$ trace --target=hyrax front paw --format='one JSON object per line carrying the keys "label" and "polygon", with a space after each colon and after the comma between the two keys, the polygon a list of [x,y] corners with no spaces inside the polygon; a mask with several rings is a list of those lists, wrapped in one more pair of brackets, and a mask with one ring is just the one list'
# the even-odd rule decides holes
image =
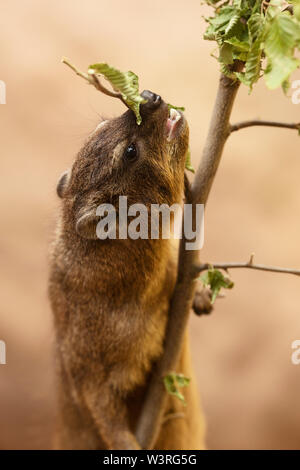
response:
{"label": "hyrax front paw", "polygon": [[196,289],[192,306],[193,309],[197,316],[198,315],[208,314],[212,311],[213,307],[213,306],[211,302],[212,294],[210,288],[204,286],[200,283],[198,283]]}

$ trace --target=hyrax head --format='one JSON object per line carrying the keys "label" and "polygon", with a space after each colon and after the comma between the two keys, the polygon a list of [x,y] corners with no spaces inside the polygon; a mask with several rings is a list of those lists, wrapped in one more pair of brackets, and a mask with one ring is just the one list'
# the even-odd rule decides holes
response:
{"label": "hyrax head", "polygon": [[182,113],[168,106],[159,96],[149,91],[144,91],[142,95],[146,102],[140,106],[142,121],[138,126],[133,111],[129,110],[119,117],[110,120],[102,121],[91,135],[79,153],[71,169],[62,175],[57,186],[57,193],[63,199],[64,217],[67,223],[71,222],[79,235],[85,238],[96,239],[96,226],[99,219],[96,215],[96,208],[101,204],[113,204],[117,209],[120,196],[127,196],[128,204],[141,203],[148,207],[151,204],[172,204],[180,201],[183,190],[185,160],[188,147],[188,125]]}

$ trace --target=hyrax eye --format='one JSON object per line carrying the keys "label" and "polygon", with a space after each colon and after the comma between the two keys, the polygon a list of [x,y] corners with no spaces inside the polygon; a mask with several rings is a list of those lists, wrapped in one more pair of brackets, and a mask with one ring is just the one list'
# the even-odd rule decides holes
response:
{"label": "hyrax eye", "polygon": [[131,161],[129,162],[135,161],[138,157],[138,151],[136,145],[133,143],[131,143],[126,149],[124,153],[124,159],[127,161]]}

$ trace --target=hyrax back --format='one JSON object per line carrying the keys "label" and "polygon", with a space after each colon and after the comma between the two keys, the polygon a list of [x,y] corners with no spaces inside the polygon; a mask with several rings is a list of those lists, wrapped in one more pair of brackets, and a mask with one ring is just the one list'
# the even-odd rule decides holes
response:
{"label": "hyrax back", "polygon": [[[168,107],[160,97],[149,92],[143,92],[148,102],[141,106],[142,123],[139,127],[131,110],[118,117],[101,123],[81,149],[71,169],[60,178],[57,191],[63,202],[52,252],[49,292],[55,322],[58,381],[58,423],[55,446],[62,449],[139,449],[134,432],[152,366],[162,353],[169,303],[176,277],[176,258],[170,239],[98,239],[96,229],[99,218],[95,211],[100,204],[111,204],[119,210],[119,196],[127,196],[128,207],[139,202],[149,208],[151,204],[166,204],[181,203],[183,195],[184,167],[188,143],[188,128],[184,117],[176,115],[177,122],[170,120]],[[196,394],[193,382],[187,389],[188,407],[183,410],[181,404],[170,396],[165,415],[182,410],[185,414],[183,418],[166,419],[156,446],[162,449],[195,449],[203,447],[203,421],[199,414]],[[192,375],[187,342],[183,349],[178,370],[188,376]]]}

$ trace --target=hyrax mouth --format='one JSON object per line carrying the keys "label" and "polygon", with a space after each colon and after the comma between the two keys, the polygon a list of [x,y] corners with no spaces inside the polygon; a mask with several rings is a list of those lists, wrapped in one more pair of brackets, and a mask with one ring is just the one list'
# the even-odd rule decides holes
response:
{"label": "hyrax mouth", "polygon": [[178,128],[181,120],[182,120],[182,116],[180,112],[173,108],[170,108],[169,115],[167,119],[166,128],[167,126],[167,140],[170,141],[177,135]]}

